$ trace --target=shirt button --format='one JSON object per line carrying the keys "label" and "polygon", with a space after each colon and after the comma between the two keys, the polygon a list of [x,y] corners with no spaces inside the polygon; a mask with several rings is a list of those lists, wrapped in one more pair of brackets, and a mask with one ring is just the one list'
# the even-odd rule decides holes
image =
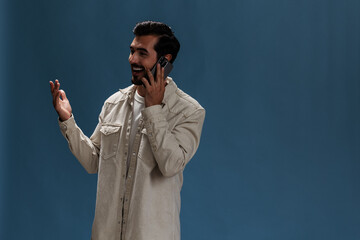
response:
{"label": "shirt button", "polygon": [[134,151],[132,155],[135,156],[136,154]]}
{"label": "shirt button", "polygon": [[131,178],[131,175],[129,175],[128,178]]}
{"label": "shirt button", "polygon": [[64,125],[62,126],[63,130],[66,130],[68,128],[66,127],[68,126]]}

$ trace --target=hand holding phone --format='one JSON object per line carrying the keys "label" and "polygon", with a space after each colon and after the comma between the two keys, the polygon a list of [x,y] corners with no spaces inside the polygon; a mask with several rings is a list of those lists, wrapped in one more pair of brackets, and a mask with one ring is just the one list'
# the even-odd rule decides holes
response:
{"label": "hand holding phone", "polygon": [[[153,76],[155,81],[156,81],[156,74],[157,64],[160,64],[160,67],[163,68],[164,68],[164,78],[166,78],[173,68],[173,65],[163,56],[161,56],[157,62],[153,67],[151,70],[151,72]],[[148,76],[146,74],[145,78],[148,80],[149,84],[151,84]],[[146,86],[143,83],[144,87]]]}

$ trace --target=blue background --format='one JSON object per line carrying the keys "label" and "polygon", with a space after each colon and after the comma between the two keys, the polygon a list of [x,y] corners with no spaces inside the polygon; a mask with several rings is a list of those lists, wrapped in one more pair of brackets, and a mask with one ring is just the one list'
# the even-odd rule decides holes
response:
{"label": "blue background", "polygon": [[72,105],[75,117],[85,134],[90,135],[95,127],[104,100],[119,88],[127,87],[130,82],[130,68],[128,63],[129,45],[133,38],[131,31],[136,22],[150,19],[167,22],[173,28],[181,43],[181,49],[171,75],[180,87],[199,101],[207,111],[200,148],[185,170],[181,215],[182,239],[282,239],[360,239],[360,2],[356,0],[335,1],[307,0],[223,0],[146,1],[72,0],[1,0],[0,5],[0,147],[0,239],[89,239],[94,212],[97,176],[87,174],[70,152],[58,128],[57,115],[53,109],[48,81],[58,78]]}

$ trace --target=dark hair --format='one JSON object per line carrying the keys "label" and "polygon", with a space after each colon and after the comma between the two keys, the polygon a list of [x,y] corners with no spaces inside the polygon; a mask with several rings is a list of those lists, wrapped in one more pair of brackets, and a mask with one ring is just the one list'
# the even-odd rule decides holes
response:
{"label": "dark hair", "polygon": [[180,44],[170,27],[165,24],[160,22],[148,21],[137,23],[133,30],[134,36],[139,36],[152,35],[159,36],[158,42],[155,44],[154,49],[157,53],[157,59],[167,54],[171,54],[172,58],[170,62],[173,63],[177,56],[178,52],[180,48]]}

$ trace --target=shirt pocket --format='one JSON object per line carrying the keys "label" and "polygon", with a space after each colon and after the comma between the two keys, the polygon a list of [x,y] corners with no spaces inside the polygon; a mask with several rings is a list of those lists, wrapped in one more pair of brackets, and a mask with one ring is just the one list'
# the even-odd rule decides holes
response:
{"label": "shirt pocket", "polygon": [[101,135],[101,139],[100,156],[104,159],[108,159],[116,155],[117,152],[120,135],[121,125],[103,124],[100,129]]}

